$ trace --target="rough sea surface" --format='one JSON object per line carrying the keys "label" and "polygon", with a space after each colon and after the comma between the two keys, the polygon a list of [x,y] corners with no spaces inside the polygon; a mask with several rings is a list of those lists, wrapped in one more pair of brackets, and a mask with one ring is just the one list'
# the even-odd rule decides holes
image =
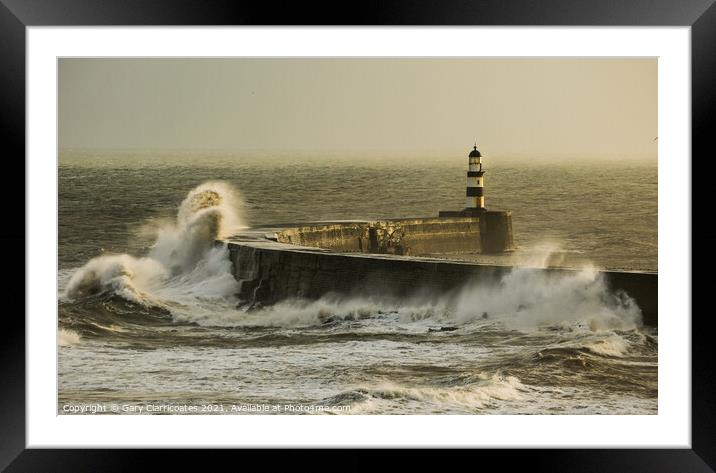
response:
{"label": "rough sea surface", "polygon": [[516,268],[494,289],[472,282],[454,294],[420,294],[400,301],[378,294],[362,299],[327,297],[318,301],[290,300],[252,312],[237,308],[237,288],[225,250],[210,243],[241,227],[317,221],[435,216],[438,211],[463,208],[467,156],[398,156],[292,153],[63,151],[59,159],[59,412],[278,414],[328,413],[337,414],[657,414],[657,329],[642,327],[639,308],[625,295],[610,295],[594,268],[657,271],[657,167],[655,162],[484,159],[487,208],[512,210],[516,252],[500,256],[450,255],[464,259],[532,266],[556,265],[583,268],[574,276],[547,280]]}

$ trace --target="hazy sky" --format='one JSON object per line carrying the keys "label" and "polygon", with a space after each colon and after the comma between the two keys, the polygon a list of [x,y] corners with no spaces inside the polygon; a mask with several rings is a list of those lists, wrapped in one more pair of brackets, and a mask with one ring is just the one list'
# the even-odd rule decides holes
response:
{"label": "hazy sky", "polygon": [[476,137],[481,151],[491,155],[550,157],[656,157],[657,115],[657,60],[651,59],[59,59],[59,144],[61,148],[104,148],[358,151],[362,150],[444,152],[469,148]]}

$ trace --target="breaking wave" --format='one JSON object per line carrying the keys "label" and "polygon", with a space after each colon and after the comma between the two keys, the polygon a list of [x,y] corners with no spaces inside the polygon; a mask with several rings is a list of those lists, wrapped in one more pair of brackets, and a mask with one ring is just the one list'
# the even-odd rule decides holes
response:
{"label": "breaking wave", "polygon": [[80,343],[80,335],[76,332],[71,330],[65,329],[60,329],[58,336],[58,342],[59,346],[65,347],[74,346]]}
{"label": "breaking wave", "polygon": [[351,405],[350,414],[366,414],[383,411],[391,404],[402,405],[414,403],[421,406],[422,413],[430,413],[432,407],[437,413],[455,409],[470,411],[476,411],[493,405],[498,401],[510,401],[522,399],[529,390],[517,377],[504,375],[499,372],[491,375],[480,373],[474,376],[472,382],[449,386],[418,386],[387,381],[360,386],[324,400],[323,403],[331,405]]}
{"label": "breaking wave", "polygon": [[602,274],[593,268],[587,268],[571,273],[554,273],[534,268],[516,267],[505,276],[497,286],[472,285],[465,288],[458,297],[455,312],[458,321],[469,321],[481,317],[498,319],[508,327],[520,330],[527,330],[547,325],[560,324],[570,324],[585,325],[593,330],[617,329],[624,330],[640,327],[642,318],[641,311],[632,298],[622,292],[612,293]]}
{"label": "breaking wave", "polygon": [[206,182],[191,190],[179,207],[175,221],[167,223],[156,230],[155,241],[145,256],[138,257],[126,254],[105,255],[94,258],[73,274],[67,283],[64,293],[66,299],[77,300],[94,296],[118,296],[129,302],[173,311],[188,303],[204,299],[231,299],[236,291],[236,282],[231,273],[231,267],[226,248],[215,246],[215,240],[227,236],[237,229],[245,228],[240,215],[241,202],[236,192],[228,184],[220,182]]}

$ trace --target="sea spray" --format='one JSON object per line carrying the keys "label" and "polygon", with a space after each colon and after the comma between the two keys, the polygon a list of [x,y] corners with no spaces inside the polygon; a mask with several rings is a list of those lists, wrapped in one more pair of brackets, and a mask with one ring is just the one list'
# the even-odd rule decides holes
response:
{"label": "sea spray", "polygon": [[463,325],[474,323],[500,323],[510,329],[529,331],[545,326],[561,325],[580,326],[589,330],[629,330],[641,326],[641,311],[632,298],[622,292],[612,293],[601,272],[590,266],[572,270],[549,271],[546,267],[555,261],[553,254],[561,252],[556,244],[549,244],[529,253],[528,266],[515,266],[497,282],[470,281],[459,290],[441,294],[431,294],[418,289],[412,297],[397,298],[380,294],[359,297],[351,296],[328,295],[314,301],[289,299],[268,307],[216,322],[232,325],[297,327],[318,325],[339,321],[391,317],[402,323],[427,322]]}
{"label": "sea spray", "polygon": [[594,330],[603,329],[631,329],[641,324],[641,312],[633,299],[622,293],[611,293],[601,273],[591,268],[555,273],[534,268],[515,267],[496,285],[470,285],[465,287],[456,300],[456,319],[465,322],[482,317],[500,321],[510,328],[526,330],[557,323],[584,323]]}
{"label": "sea spray", "polygon": [[158,260],[175,275],[191,271],[206,254],[212,246],[214,241],[227,236],[239,229],[246,228],[239,213],[242,206],[236,191],[227,184],[220,182],[206,182],[190,191],[179,207],[176,222],[159,228],[156,240],[148,256]]}
{"label": "sea spray", "polygon": [[140,257],[125,254],[115,255],[106,255],[94,258],[74,273],[67,284],[64,295],[69,299],[76,299],[103,293],[119,296],[131,302],[163,306],[182,301],[187,298],[232,298],[236,288],[236,282],[230,272],[230,264],[225,248],[214,246],[214,241],[244,227],[240,212],[240,200],[237,193],[227,184],[222,182],[206,182],[191,190],[179,207],[176,220],[158,228],[155,241],[146,256]]}

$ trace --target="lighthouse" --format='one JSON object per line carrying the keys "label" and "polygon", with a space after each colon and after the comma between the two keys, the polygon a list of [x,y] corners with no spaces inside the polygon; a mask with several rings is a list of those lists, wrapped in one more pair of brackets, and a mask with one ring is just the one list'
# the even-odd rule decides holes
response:
{"label": "lighthouse", "polygon": [[[466,246],[460,251],[486,253],[501,253],[514,249],[512,229],[512,216],[511,211],[487,210],[485,206],[484,185],[484,172],[482,168],[482,155],[475,145],[469,154],[469,164],[467,174],[466,201],[465,208],[458,211],[439,211],[438,217],[443,219],[447,222],[455,223],[458,218],[468,227],[463,230],[463,234],[471,236],[462,240]],[[477,238],[472,238],[476,232]]]}
{"label": "lighthouse", "polygon": [[475,143],[474,149],[469,154],[469,165],[467,173],[466,202],[465,210],[470,211],[485,211],[484,184],[484,173],[481,162],[482,156]]}

